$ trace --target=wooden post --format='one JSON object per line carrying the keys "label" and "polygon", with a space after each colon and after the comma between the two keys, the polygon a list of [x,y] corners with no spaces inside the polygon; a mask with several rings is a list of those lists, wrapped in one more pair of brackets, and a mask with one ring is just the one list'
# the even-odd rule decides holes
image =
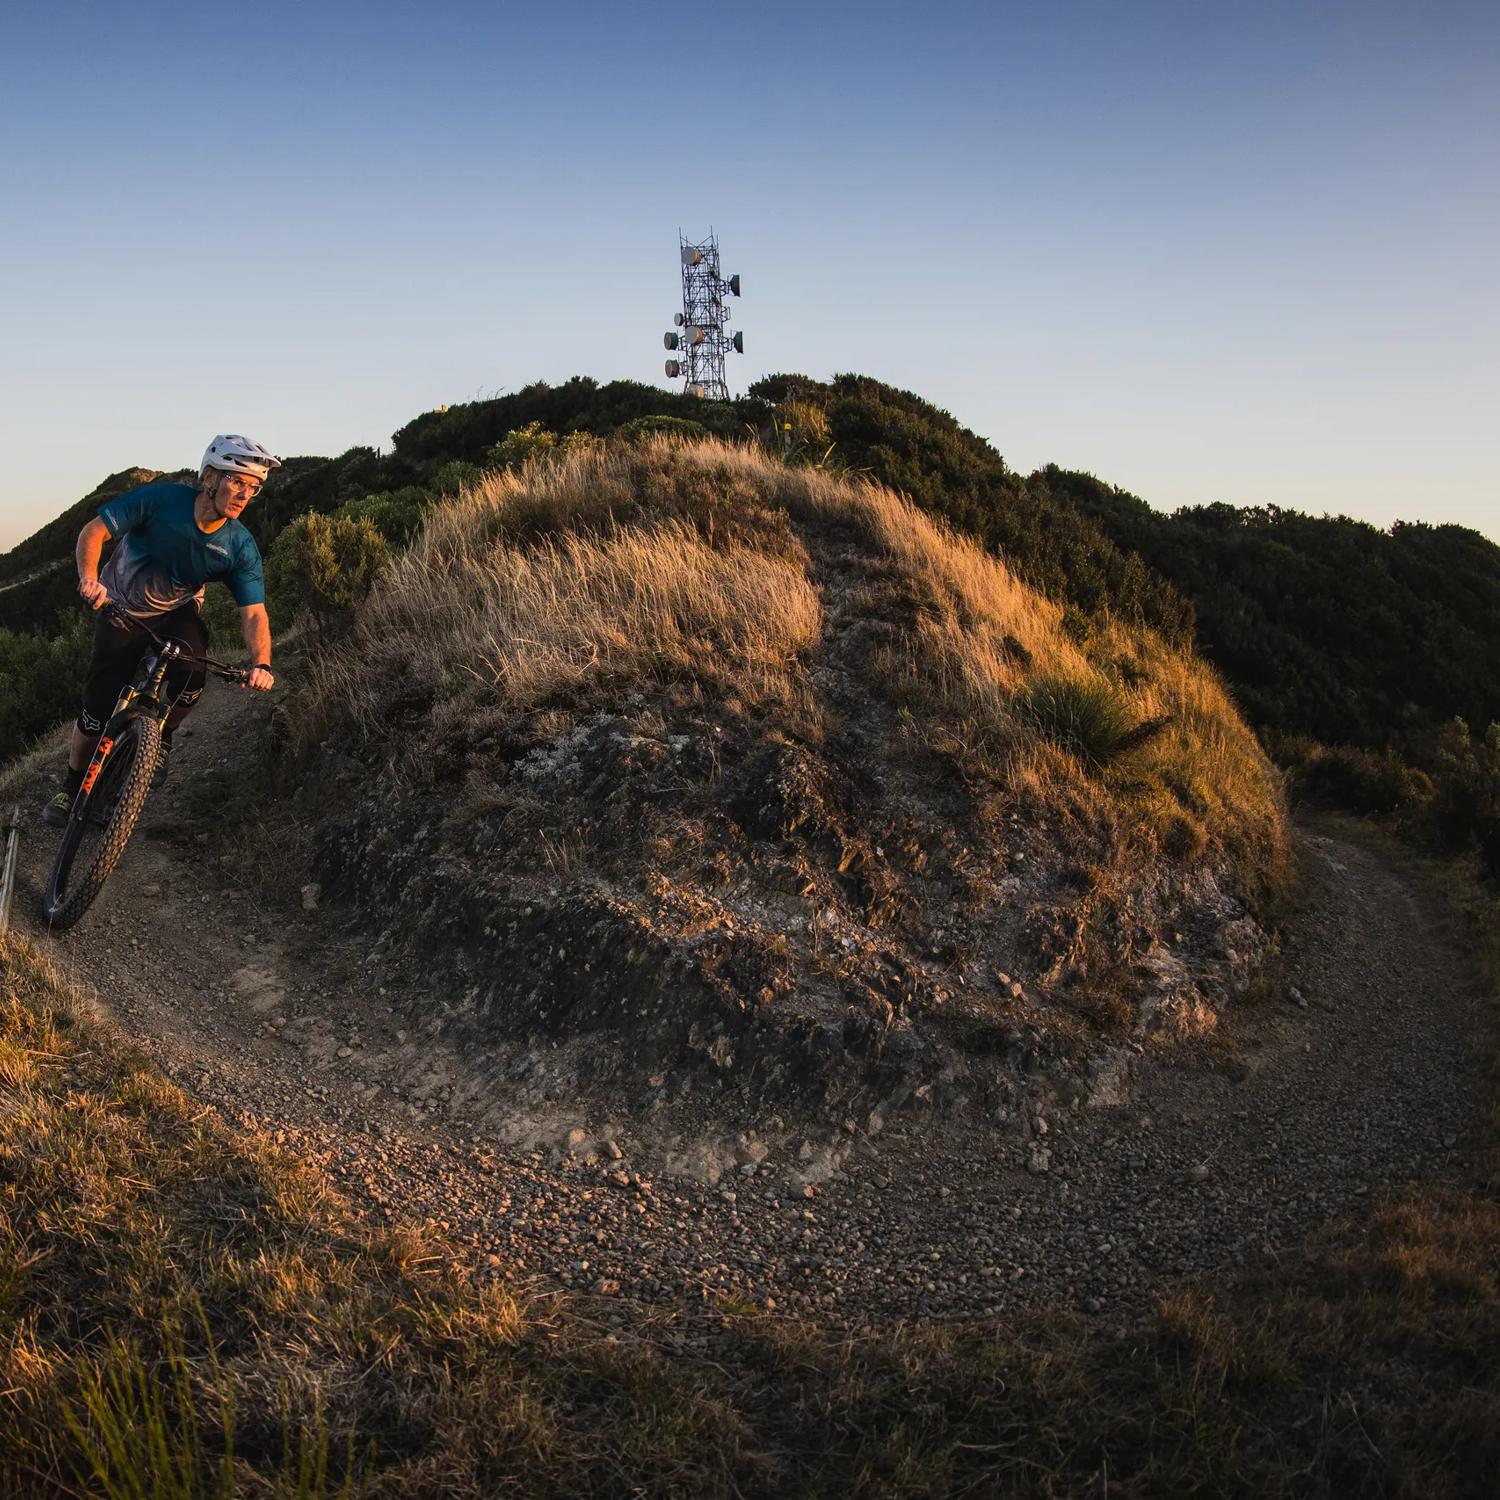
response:
{"label": "wooden post", "polygon": [[3,861],[0,865],[0,936],[8,931],[15,889],[22,814],[21,807],[13,808],[6,835]]}

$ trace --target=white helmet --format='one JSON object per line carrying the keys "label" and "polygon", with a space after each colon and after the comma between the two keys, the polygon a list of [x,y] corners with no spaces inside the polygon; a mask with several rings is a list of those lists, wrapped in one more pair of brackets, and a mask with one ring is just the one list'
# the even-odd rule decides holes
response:
{"label": "white helmet", "polygon": [[281,461],[258,444],[240,435],[219,435],[214,438],[204,454],[200,470],[212,468],[222,471],[249,475],[263,481],[271,470],[281,466]]}

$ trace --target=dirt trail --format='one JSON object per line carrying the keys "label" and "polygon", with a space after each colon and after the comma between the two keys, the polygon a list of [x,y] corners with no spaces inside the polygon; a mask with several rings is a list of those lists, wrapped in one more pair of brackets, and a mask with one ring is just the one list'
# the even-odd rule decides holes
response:
{"label": "dirt trail", "polygon": [[[208,693],[120,868],[81,927],[54,941],[38,931],[34,910],[55,840],[39,821],[27,828],[15,921],[183,1087],[236,1122],[262,1127],[328,1173],[372,1217],[437,1222],[476,1264],[509,1278],[597,1293],[603,1317],[628,1300],[678,1309],[751,1301],[842,1323],[997,1313],[1043,1299],[1109,1319],[1133,1312],[1184,1275],[1279,1258],[1327,1219],[1355,1214],[1389,1184],[1466,1174],[1478,1142],[1478,979],[1433,907],[1371,850],[1325,833],[1305,833],[1306,902],[1288,929],[1288,994],[1229,1015],[1217,1038],[1171,1055],[1135,1057],[1121,1103],[1076,1111],[1039,1106],[1003,1119],[864,1118],[806,1134],[773,1117],[738,1143],[721,1179],[712,1184],[669,1170],[673,1144],[630,1124],[570,1114],[566,1099],[546,1121],[513,1115],[466,1054],[420,1019],[433,1008],[419,978],[341,931],[335,913],[306,909],[295,883],[273,907],[253,906],[212,833],[216,787],[243,767],[241,741],[269,712],[265,699],[228,691]],[[50,783],[40,768],[18,790],[39,807]]]}

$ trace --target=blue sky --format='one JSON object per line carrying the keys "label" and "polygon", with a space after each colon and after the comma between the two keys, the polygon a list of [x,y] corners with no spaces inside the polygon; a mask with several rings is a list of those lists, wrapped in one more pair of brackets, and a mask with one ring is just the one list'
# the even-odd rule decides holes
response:
{"label": "blue sky", "polygon": [[7,5],[0,78],[0,547],[10,546],[119,467],[191,465],[216,430],[244,431],[281,453],[336,453],[357,442],[377,444],[420,410],[581,373],[665,382],[661,336],[678,304],[677,231],[719,231],[726,270],[743,274],[746,356],[730,363],[734,389],[769,371],[864,372],[920,393],[984,435],[1022,472],[1048,461],[1090,470],[1164,508],[1217,500],[1469,524],[1500,540],[1500,6],[1488,5],[820,4],[732,7],[474,4]]}

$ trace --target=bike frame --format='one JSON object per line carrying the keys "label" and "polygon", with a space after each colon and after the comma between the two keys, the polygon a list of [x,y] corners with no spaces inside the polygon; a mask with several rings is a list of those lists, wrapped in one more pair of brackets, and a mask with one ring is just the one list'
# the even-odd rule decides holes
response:
{"label": "bike frame", "polygon": [[102,731],[81,784],[79,804],[80,813],[121,730],[134,718],[148,716],[164,719],[170,707],[162,701],[161,692],[166,673],[173,661],[185,654],[176,642],[166,641],[158,646],[157,653],[143,659],[143,667],[136,681],[122,688],[114,708]]}
{"label": "bike frame", "polygon": [[242,683],[247,680],[247,672],[207,657],[191,657],[177,641],[160,638],[147,626],[111,606],[112,615],[145,629],[155,645],[155,654],[144,654],[135,681],[122,688],[114,708],[102,731],[85,773],[73,813],[77,817],[83,816],[91,793],[100,772],[121,731],[134,718],[150,716],[163,721],[172,705],[162,699],[162,690],[167,672],[173,663],[179,660],[197,661],[226,680]]}

